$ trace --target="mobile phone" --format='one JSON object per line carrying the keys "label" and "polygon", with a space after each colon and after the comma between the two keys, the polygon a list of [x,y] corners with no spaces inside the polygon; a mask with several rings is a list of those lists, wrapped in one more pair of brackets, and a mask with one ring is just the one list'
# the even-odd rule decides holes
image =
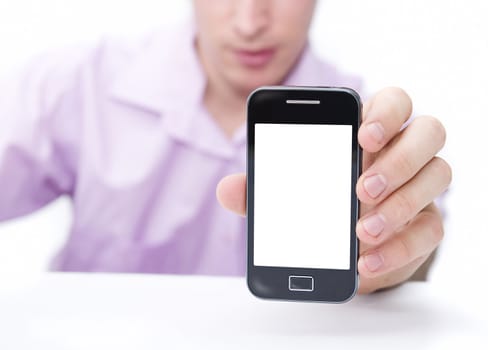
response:
{"label": "mobile phone", "polygon": [[358,201],[355,190],[356,183],[361,171],[362,154],[357,138],[361,112],[360,96],[353,89],[330,87],[263,87],[252,92],[248,99],[247,138],[247,226],[248,235],[247,254],[247,284],[252,293],[260,298],[302,301],[343,302],[350,300],[356,293],[359,281],[357,269],[358,245],[355,229],[358,218]]}

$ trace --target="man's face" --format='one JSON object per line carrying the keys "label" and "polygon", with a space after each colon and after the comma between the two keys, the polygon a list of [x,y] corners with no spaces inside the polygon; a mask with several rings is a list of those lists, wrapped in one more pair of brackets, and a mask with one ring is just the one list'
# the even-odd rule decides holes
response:
{"label": "man's face", "polygon": [[217,76],[231,88],[242,94],[247,94],[258,86],[265,85],[278,84],[283,80],[298,58],[307,41],[308,31],[312,18],[316,0],[194,0],[194,6],[197,29],[197,44],[199,53],[207,72]]}

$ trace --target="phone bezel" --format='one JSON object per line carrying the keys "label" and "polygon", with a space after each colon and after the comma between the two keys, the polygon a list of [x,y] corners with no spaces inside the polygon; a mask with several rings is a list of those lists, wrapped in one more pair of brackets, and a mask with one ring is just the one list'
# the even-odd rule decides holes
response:
{"label": "phone bezel", "polygon": [[[248,98],[247,139],[247,199],[246,203],[247,215],[247,282],[249,290],[258,297],[272,299],[330,302],[340,303],[350,300],[356,293],[359,281],[357,269],[357,263],[359,251],[355,228],[359,213],[359,204],[355,190],[356,183],[361,173],[362,153],[357,138],[362,107],[359,95],[353,90],[349,88],[329,87],[275,87],[271,86],[260,88],[252,92]],[[352,126],[351,180],[350,270],[283,267],[255,266],[253,261],[254,249],[254,129],[255,123],[317,124],[335,124]],[[290,275],[307,276],[314,276],[314,291],[289,291],[288,279]],[[320,101],[320,103],[286,103],[287,100],[310,101]]]}

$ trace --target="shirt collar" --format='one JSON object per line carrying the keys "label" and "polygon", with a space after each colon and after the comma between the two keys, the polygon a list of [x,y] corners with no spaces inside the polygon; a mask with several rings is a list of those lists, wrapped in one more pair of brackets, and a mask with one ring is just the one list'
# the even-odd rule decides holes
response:
{"label": "shirt collar", "polygon": [[[176,30],[180,34],[175,36],[175,30],[160,30],[154,33],[140,50],[123,74],[116,79],[110,90],[110,96],[120,101],[156,112],[171,111],[171,112],[184,110],[191,106],[199,105],[202,100],[206,81],[203,71],[194,46],[195,28],[193,21],[188,21]],[[283,85],[323,85],[325,81],[330,85],[334,84],[335,67],[326,65],[315,56],[307,44],[294,68],[284,80]]]}
{"label": "shirt collar", "polygon": [[[226,157],[230,157],[232,152],[222,139],[217,143],[215,137],[212,145],[200,135],[202,140],[195,133],[195,126],[204,126],[202,121],[194,118],[201,117],[202,109],[202,104],[206,80],[194,46],[196,33],[193,19],[182,24],[180,28],[176,28],[158,30],[146,40],[135,57],[131,59],[121,75],[115,79],[109,93],[110,97],[119,102],[149,111],[158,115],[164,115],[164,124],[169,133],[183,141],[200,144],[205,149],[219,153]],[[331,85],[335,85],[334,77],[335,71],[334,67],[326,65],[317,58],[307,44],[293,69],[284,80],[283,85],[298,86],[302,85],[315,86],[323,85],[324,81]],[[246,143],[246,129],[244,124],[236,133],[232,143],[240,146]]]}
{"label": "shirt collar", "polygon": [[179,35],[175,35],[175,28],[158,30],[138,49],[139,53],[131,60],[123,73],[115,79],[109,93],[112,98],[121,102],[158,113],[187,110],[189,106],[194,106],[198,104],[203,96],[205,79],[194,47],[195,29],[191,22],[186,22],[180,28],[176,29]]}
{"label": "shirt collar", "polygon": [[188,144],[210,153],[228,158],[232,157],[232,151],[228,146],[223,148],[223,142],[217,143],[206,135],[199,135],[195,139],[195,127],[204,123],[200,118],[202,111],[202,102],[206,80],[194,46],[195,38],[195,29],[193,21],[186,21],[176,28],[163,28],[153,33],[151,37],[139,48],[139,53],[133,58],[129,62],[121,75],[115,79],[114,84],[110,87],[109,96],[114,100],[123,104],[151,112],[157,116],[162,116],[161,125],[166,132],[178,141]]}

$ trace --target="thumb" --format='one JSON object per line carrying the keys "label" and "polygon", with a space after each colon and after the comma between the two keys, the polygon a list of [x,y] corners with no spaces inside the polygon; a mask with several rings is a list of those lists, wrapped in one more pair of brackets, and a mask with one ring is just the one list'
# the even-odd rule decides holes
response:
{"label": "thumb", "polygon": [[246,174],[234,174],[225,177],[221,179],[217,186],[216,191],[216,195],[219,202],[221,206],[225,208],[234,212],[239,215],[244,216],[246,215]]}

